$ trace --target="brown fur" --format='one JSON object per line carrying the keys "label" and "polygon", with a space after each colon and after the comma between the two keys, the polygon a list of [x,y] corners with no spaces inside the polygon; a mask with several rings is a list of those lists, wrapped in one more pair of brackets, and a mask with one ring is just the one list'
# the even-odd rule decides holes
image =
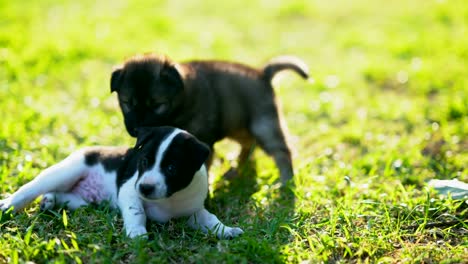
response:
{"label": "brown fur", "polygon": [[219,61],[194,61],[178,64],[163,56],[149,54],[136,56],[126,61],[124,65],[115,69],[111,79],[111,90],[118,93],[119,101],[124,117],[127,131],[134,136],[136,127],[169,125],[187,130],[212,148],[214,143],[226,137],[232,138],[241,144],[241,159],[246,158],[255,142],[265,151],[274,158],[280,172],[282,183],[293,177],[291,156],[280,123],[280,114],[277,107],[271,80],[278,71],[289,69],[294,71],[304,78],[308,78],[306,66],[300,60],[290,57],[282,57],[272,61],[261,69],[257,69],[238,63]]}

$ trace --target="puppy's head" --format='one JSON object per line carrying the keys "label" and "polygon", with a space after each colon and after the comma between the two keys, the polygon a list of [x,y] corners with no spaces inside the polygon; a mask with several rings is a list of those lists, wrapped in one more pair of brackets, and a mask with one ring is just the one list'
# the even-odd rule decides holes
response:
{"label": "puppy's head", "polygon": [[166,57],[148,54],[135,56],[126,61],[125,64],[114,69],[111,78],[111,92],[117,91],[119,104],[123,114],[127,131],[132,136],[137,136],[136,128],[144,126],[154,126],[167,125],[167,120],[170,120],[171,113],[175,111],[181,103],[184,84],[181,75],[177,69],[176,65]]}
{"label": "puppy's head", "polygon": [[155,127],[151,128],[137,128],[138,135],[136,147],[135,148],[138,177],[135,187],[141,198],[147,200],[156,200],[169,197],[173,194],[187,187],[192,181],[197,171],[199,171],[209,155],[209,148],[190,134],[182,130],[170,127]]}

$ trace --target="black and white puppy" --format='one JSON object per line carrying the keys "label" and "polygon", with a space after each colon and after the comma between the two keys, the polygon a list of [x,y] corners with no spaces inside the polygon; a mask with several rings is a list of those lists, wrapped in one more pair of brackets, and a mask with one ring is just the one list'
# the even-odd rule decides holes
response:
{"label": "black and white puppy", "polygon": [[132,238],[147,234],[146,219],[162,222],[166,222],[173,218],[189,216],[188,223],[192,228],[201,230],[206,233],[213,232],[220,238],[231,238],[243,233],[242,229],[235,227],[229,227],[220,222],[217,217],[206,210],[204,204],[208,191],[208,175],[204,164],[209,155],[209,148],[187,132],[173,127],[139,128],[137,142],[135,148],[115,147],[88,147],[73,153],[62,161],[46,169],[35,178],[6,199],[0,201],[0,209],[5,211],[12,207],[15,212],[23,208],[39,196],[43,195],[40,206],[41,210],[51,209],[55,206],[67,206],[70,210],[93,203],[100,203],[107,200],[113,208],[120,208],[127,236]]}

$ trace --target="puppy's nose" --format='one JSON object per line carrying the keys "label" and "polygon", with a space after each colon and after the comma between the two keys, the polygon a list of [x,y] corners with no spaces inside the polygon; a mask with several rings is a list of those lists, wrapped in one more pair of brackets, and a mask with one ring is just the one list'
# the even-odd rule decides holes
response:
{"label": "puppy's nose", "polygon": [[139,186],[139,190],[143,195],[147,196],[151,194],[155,189],[155,185],[151,184],[140,184]]}

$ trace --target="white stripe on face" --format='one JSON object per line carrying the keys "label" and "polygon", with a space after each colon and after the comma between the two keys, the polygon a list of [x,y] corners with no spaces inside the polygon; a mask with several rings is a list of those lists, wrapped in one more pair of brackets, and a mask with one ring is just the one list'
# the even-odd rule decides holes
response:
{"label": "white stripe on face", "polygon": [[[144,200],[154,200],[166,197],[167,191],[167,186],[165,181],[165,177],[162,172],[160,166],[162,160],[166,151],[173,140],[179,133],[182,133],[182,130],[176,128],[170,135],[163,140],[159,147],[155,158],[155,162],[153,168],[143,173],[135,186],[136,190]],[[142,195],[139,190],[140,184],[151,185],[155,187],[155,189],[150,195],[146,196]]]}

